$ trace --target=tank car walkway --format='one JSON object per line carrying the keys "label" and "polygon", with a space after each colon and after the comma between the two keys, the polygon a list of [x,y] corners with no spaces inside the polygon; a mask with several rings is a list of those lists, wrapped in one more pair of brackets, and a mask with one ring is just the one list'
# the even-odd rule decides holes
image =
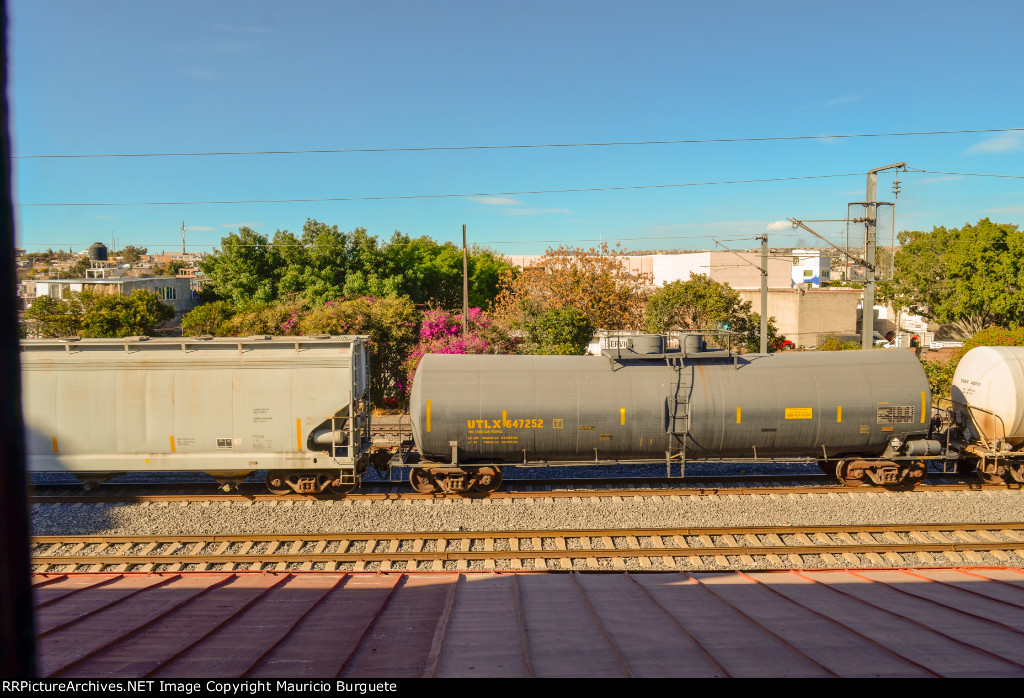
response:
{"label": "tank car walkway", "polygon": [[40,674],[45,677],[304,677],[669,677],[809,677],[1024,676],[1024,570],[1017,568],[933,568],[781,572],[480,574],[466,573],[99,573],[34,576]]}

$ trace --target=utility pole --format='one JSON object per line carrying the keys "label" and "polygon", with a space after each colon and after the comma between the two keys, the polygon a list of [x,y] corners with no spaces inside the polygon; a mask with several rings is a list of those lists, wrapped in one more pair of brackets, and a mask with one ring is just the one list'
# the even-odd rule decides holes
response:
{"label": "utility pole", "polygon": [[862,350],[872,349],[873,344],[873,319],[875,276],[876,239],[877,229],[876,225],[877,205],[877,173],[885,170],[902,168],[906,166],[906,162],[902,162],[870,170],[867,175],[865,216],[866,220],[865,255],[866,266],[862,320]]}
{"label": "utility pole", "polygon": [[466,224],[462,225],[463,242],[462,246],[463,252],[463,337],[465,338],[468,334],[468,256],[466,238]]}
{"label": "utility pole", "polygon": [[768,289],[768,249],[767,234],[762,234],[759,239],[761,240],[761,263],[760,267],[746,259],[738,253],[726,247],[716,240],[713,241],[718,245],[738,256],[742,261],[758,269],[761,274],[761,307],[760,330],[760,345],[759,350],[762,355],[768,353],[767,334],[767,324],[768,320],[767,311]]}
{"label": "utility pole", "polygon": [[759,350],[762,355],[768,353],[768,322],[767,311],[768,289],[768,242],[766,233],[761,235],[761,306],[760,329],[760,345]]}
{"label": "utility pole", "polygon": [[181,226],[182,234],[182,252],[184,256],[186,253],[186,236],[185,223],[186,222],[182,221],[182,228]]}

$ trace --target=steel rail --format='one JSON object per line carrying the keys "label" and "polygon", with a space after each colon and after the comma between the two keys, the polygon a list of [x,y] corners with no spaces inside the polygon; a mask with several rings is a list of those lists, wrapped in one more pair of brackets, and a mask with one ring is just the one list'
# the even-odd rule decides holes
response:
{"label": "steel rail", "polygon": [[[272,565],[281,570],[290,565],[350,564],[452,562],[471,563],[520,560],[545,561],[583,559],[600,560],[702,558],[754,557],[824,555],[951,554],[992,553],[1024,555],[1024,523],[963,524],[963,523],[907,525],[701,528],[565,531],[533,531],[345,534],[121,536],[34,536],[31,564],[49,569],[56,566],[144,566],[149,569],[161,565],[245,565],[252,569]],[[261,543],[272,543],[267,551],[251,552],[251,548]],[[495,541],[505,541],[508,549],[495,550]],[[875,540],[872,534],[885,534],[889,541]],[[71,553],[56,554],[71,545]],[[651,539],[648,548],[639,539]],[[158,550],[173,544],[173,551]],[[314,552],[301,552],[311,544]],[[520,542],[530,541],[525,550]],[[141,553],[129,552],[142,546]],[[325,549],[336,544],[334,552]],[[217,550],[204,552],[213,545]]]}

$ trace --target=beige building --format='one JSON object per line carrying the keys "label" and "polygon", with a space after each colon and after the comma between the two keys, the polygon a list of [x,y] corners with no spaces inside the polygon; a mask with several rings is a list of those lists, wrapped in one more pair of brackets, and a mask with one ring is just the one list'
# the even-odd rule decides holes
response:
{"label": "beige building", "polygon": [[26,296],[26,308],[37,296],[48,296],[61,300],[69,298],[71,293],[88,290],[117,295],[128,295],[137,290],[142,290],[156,292],[164,302],[171,306],[179,317],[196,306],[197,301],[191,287],[191,279],[184,277],[122,277],[112,278],[65,279],[59,280],[38,280],[34,282],[34,293],[31,298]]}
{"label": "beige building", "polygon": [[[706,275],[716,282],[729,284],[733,289],[759,289],[761,284],[760,253],[717,251],[706,251],[683,254],[643,255],[623,257],[630,272],[650,275],[656,288],[675,281],[685,281],[694,275]],[[768,287],[774,289],[789,289],[793,287],[791,255],[783,258],[768,256]],[[523,268],[537,264],[543,256],[508,256],[513,265]]]}

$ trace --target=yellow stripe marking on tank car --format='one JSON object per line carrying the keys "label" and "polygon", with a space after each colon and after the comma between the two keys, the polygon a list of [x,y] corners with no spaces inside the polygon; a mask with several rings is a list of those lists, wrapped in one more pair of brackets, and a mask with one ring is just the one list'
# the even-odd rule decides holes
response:
{"label": "yellow stripe marking on tank car", "polygon": [[626,412],[625,408],[620,408],[620,425],[625,425],[625,416]]}
{"label": "yellow stripe marking on tank car", "polygon": [[501,426],[504,428],[511,425],[508,424],[507,415],[507,411],[503,409],[502,413],[501,422]]}
{"label": "yellow stripe marking on tank car", "polygon": [[921,390],[921,416],[920,423],[923,424],[925,423],[926,401],[925,392]]}
{"label": "yellow stripe marking on tank car", "polygon": [[741,423],[741,407],[738,406],[736,409],[736,423],[739,424]]}
{"label": "yellow stripe marking on tank car", "polygon": [[296,430],[297,446],[297,450],[301,452],[302,450],[301,427],[301,418],[296,418]]}
{"label": "yellow stripe marking on tank car", "polygon": [[842,419],[842,409],[841,405],[837,407],[837,416],[836,421],[841,423]]}
{"label": "yellow stripe marking on tank car", "polygon": [[426,419],[426,431],[431,433],[431,400],[426,400],[426,411],[425,415]]}
{"label": "yellow stripe marking on tank car", "polygon": [[170,448],[172,453],[177,451],[176,450],[175,439],[173,435],[169,435],[170,444]]}
{"label": "yellow stripe marking on tank car", "polygon": [[53,435],[52,440],[52,448],[54,453],[58,453],[57,438],[58,437],[54,436]]}

